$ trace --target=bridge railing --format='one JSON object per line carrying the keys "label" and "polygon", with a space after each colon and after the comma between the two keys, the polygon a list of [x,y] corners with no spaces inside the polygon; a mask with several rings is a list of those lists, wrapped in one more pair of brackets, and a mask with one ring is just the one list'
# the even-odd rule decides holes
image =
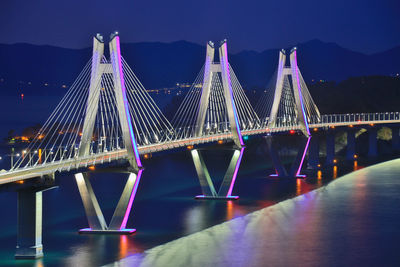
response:
{"label": "bridge railing", "polygon": [[313,123],[327,124],[332,123],[353,123],[368,122],[385,121],[389,121],[400,120],[400,112],[384,112],[380,113],[365,113],[343,114],[337,114],[321,115],[318,123],[315,118],[310,118]]}

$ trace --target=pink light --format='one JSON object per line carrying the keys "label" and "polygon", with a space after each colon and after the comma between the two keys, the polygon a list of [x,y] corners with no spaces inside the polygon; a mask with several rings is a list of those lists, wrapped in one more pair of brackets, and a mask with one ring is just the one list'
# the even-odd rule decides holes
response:
{"label": "pink light", "polygon": [[[237,117],[237,113],[232,90],[231,86],[230,86],[229,87],[229,92],[231,96],[232,102],[233,116],[234,114],[235,123],[237,130],[238,135],[241,146],[244,146],[244,144],[240,130],[240,129]],[[223,47],[225,57],[223,57],[222,63],[225,70],[227,74],[227,79],[228,84],[231,85],[231,80],[230,76],[229,65],[227,55],[228,57],[227,47],[226,42]]]}
{"label": "pink light", "polygon": [[133,150],[137,164],[139,168],[142,168],[142,164],[140,158],[137,147],[136,142],[135,135],[132,126],[131,118],[129,110],[128,103],[126,95],[126,89],[124,80],[124,76],[123,72],[121,59],[120,42],[119,36],[116,36],[116,44],[117,56],[118,64],[120,75],[120,79],[122,90],[123,99],[129,128],[129,131],[131,138]]}
{"label": "pink light", "polygon": [[239,196],[223,196],[225,197],[214,196],[216,197],[212,196],[198,195],[194,198],[199,199],[214,199],[219,200],[230,199],[235,200],[239,199]]}
{"label": "pink light", "polygon": [[[121,225],[120,230],[125,229],[129,216],[136,193],[143,170],[141,168],[138,172],[133,188],[129,201],[128,206],[125,213],[123,221]],[[129,179],[131,178],[130,176]]]}
{"label": "pink light", "polygon": [[308,148],[311,137],[312,136],[309,136],[304,150],[300,164],[296,174],[297,177],[301,177],[300,174],[301,169],[303,164],[304,159]]}
{"label": "pink light", "polygon": [[244,149],[244,148],[245,147],[241,148],[239,157],[235,167],[235,172],[234,170],[233,178],[231,182],[230,187],[227,194],[227,197],[231,196],[231,195],[235,181],[237,176],[238,170],[240,166],[240,164]]}

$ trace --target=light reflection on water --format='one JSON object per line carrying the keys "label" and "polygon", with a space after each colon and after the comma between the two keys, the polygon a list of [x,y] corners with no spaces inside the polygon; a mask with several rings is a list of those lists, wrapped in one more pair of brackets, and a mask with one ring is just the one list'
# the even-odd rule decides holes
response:
{"label": "light reflection on water", "polygon": [[398,253],[398,245],[400,241],[400,229],[397,224],[400,219],[400,212],[395,202],[400,191],[400,159],[381,164],[352,173],[334,181],[322,189],[281,202],[273,207],[260,210],[242,218],[238,218],[164,245],[148,251],[140,257],[125,258],[121,263],[132,266],[143,263],[143,266],[166,266],[167,262],[171,266],[364,266],[399,266]]}
{"label": "light reflection on water", "polygon": [[322,171],[320,170],[318,170],[317,175],[317,183],[318,187],[322,186]]}
{"label": "light reflection on water", "polygon": [[230,201],[227,201],[227,205],[226,220],[230,220],[233,219],[233,214],[234,216],[233,209],[233,205],[234,205],[232,200],[228,200]]}
{"label": "light reflection on water", "polygon": [[[198,182],[195,177],[195,173],[182,170],[182,158],[176,164],[164,163],[174,167],[179,166],[182,173],[174,183],[170,182],[160,168],[148,167],[144,173],[144,177],[138,192],[138,201],[135,201],[131,218],[128,225],[137,229],[137,233],[131,236],[78,236],[76,230],[86,225],[82,205],[73,179],[64,178],[64,183],[57,191],[50,191],[45,194],[45,208],[52,206],[50,210],[44,212],[44,221],[49,225],[44,226],[44,243],[45,259],[34,262],[43,266],[88,266],[105,264],[143,251],[150,248],[200,231],[228,220],[243,216],[249,213],[274,204],[285,199],[300,195],[321,186],[331,179],[340,176],[337,165],[328,172],[318,172],[316,182],[312,183],[306,179],[298,179],[293,182],[266,178],[264,170],[261,175],[250,172],[240,175],[234,190],[241,198],[237,201],[198,201],[191,198],[199,192]],[[163,187],[156,183],[165,183],[165,188],[169,188],[170,184],[179,185],[182,180],[185,189],[165,196],[153,191]],[[3,241],[0,250],[6,249],[12,259],[15,245],[13,242],[8,248]],[[154,193],[153,200],[147,202],[139,198],[149,192]],[[63,203],[65,209],[61,217],[59,214],[59,203]],[[109,183],[104,182],[98,189],[107,191]],[[176,196],[185,196],[184,201],[171,201]],[[59,229],[69,232],[64,236],[60,236]],[[53,216],[58,219],[54,224],[49,223]],[[107,174],[107,180],[114,176]],[[309,202],[303,196],[302,201]],[[59,218],[65,216],[66,220]],[[192,166],[190,161],[187,166]],[[118,181],[113,179],[113,184]],[[51,230],[47,226],[52,226]]]}
{"label": "light reflection on water", "polygon": [[335,164],[335,166],[333,166],[333,179],[336,179],[338,176],[338,168]]}

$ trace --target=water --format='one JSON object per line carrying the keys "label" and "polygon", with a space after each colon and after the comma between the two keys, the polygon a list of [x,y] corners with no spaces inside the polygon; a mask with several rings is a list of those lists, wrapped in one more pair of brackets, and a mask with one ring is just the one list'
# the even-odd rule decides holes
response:
{"label": "water", "polygon": [[[237,201],[210,201],[194,200],[193,197],[201,193],[192,160],[188,151],[161,153],[144,162],[145,168],[128,225],[138,230],[133,236],[93,235],[78,235],[78,229],[88,227],[78,190],[71,174],[58,177],[59,188],[43,192],[43,242],[45,257],[39,260],[15,261],[13,257],[16,243],[16,192],[1,192],[0,197],[0,210],[4,215],[0,223],[0,266],[96,266],[112,263],[123,258],[143,253],[147,250],[186,236],[190,236],[203,230],[235,218],[240,218],[255,211],[265,208],[287,199],[306,193],[327,183],[341,174],[343,167],[337,167],[327,174],[323,173],[314,179],[300,180],[282,180],[267,177],[272,171],[268,158],[257,152],[256,145],[249,145],[246,149],[233,194],[242,197]],[[127,177],[122,174],[103,174],[92,174],[92,183],[107,221],[109,222]],[[212,177],[223,177],[225,167],[229,162],[228,151],[211,151],[204,155]]]}
{"label": "water", "polygon": [[400,258],[398,253],[400,246],[400,230],[399,226],[400,214],[400,158],[357,171],[334,181],[326,186],[308,193],[218,225],[141,253],[136,254],[120,261],[118,266],[261,266],[400,266]]}

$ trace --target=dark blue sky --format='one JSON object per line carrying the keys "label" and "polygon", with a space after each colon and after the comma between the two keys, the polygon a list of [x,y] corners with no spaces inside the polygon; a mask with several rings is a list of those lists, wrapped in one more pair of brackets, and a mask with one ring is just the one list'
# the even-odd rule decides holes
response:
{"label": "dark blue sky", "polygon": [[26,42],[36,44],[47,44],[72,48],[87,47],[91,45],[91,35],[101,32],[107,35],[115,29],[119,30],[123,42],[157,41],[166,42],[185,40],[202,44],[209,40],[228,39],[230,48],[234,51],[246,49],[260,50],[285,47],[316,38],[326,41],[335,42],[344,47],[367,53],[379,52],[400,45],[400,0],[339,0],[333,1],[289,0],[281,1],[259,0],[204,0],[200,1],[180,0],[148,0],[136,1],[132,0],[110,1],[99,0],[93,1],[71,0],[67,1],[47,0],[0,0],[0,43]]}

